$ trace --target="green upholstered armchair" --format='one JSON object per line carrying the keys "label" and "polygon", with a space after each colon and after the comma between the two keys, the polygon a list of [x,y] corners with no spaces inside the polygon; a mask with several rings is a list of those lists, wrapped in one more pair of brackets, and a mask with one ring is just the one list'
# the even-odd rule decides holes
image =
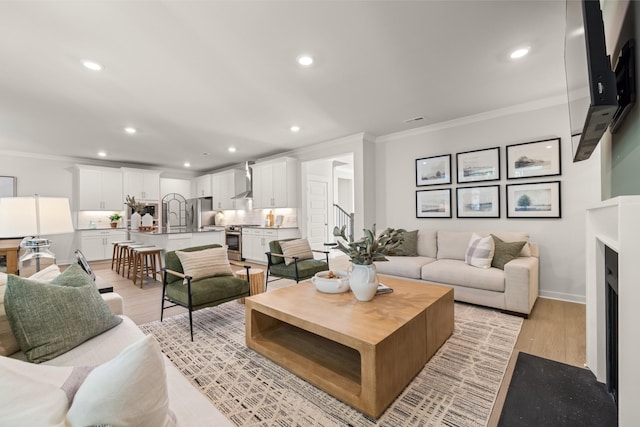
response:
{"label": "green upholstered armchair", "polygon": [[298,259],[298,257],[292,257],[293,262],[286,266],[285,259],[280,242],[294,240],[296,239],[284,239],[282,240],[269,242],[269,246],[270,252],[266,252],[268,264],[267,268],[266,277],[265,290],[269,282],[269,276],[279,277],[270,281],[278,280],[283,278],[295,280],[297,282],[313,277],[317,272],[329,270],[329,251],[312,250],[312,252],[323,253],[325,256],[325,260],[313,259]]}
{"label": "green upholstered armchair", "polygon": [[[170,308],[179,305],[188,309],[191,337],[193,342],[193,332],[192,311],[214,306],[240,298],[250,296],[250,287],[248,281],[231,275],[210,277],[193,281],[191,276],[185,275],[182,265],[174,250],[165,254],[165,267],[163,267],[163,291],[161,317],[162,322],[164,309]],[[222,246],[214,244],[183,249],[179,250],[183,252],[193,252]],[[244,266],[248,270],[250,266]],[[187,283],[183,284],[185,279]]]}

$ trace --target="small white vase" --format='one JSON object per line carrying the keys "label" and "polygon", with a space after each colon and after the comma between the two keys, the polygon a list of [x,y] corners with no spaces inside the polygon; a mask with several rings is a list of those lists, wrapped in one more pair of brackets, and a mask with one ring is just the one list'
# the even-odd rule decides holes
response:
{"label": "small white vase", "polygon": [[374,264],[369,265],[353,264],[349,276],[349,285],[357,300],[362,301],[370,301],[374,297],[378,287],[378,278],[376,272],[376,268]]}
{"label": "small white vase", "polygon": [[133,230],[138,230],[140,226],[141,222],[141,216],[138,212],[134,212],[131,216],[130,229]]}

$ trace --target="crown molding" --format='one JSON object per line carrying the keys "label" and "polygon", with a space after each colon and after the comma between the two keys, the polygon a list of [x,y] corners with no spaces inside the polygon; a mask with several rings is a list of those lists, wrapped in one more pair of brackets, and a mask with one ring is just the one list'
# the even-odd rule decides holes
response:
{"label": "crown molding", "polygon": [[384,143],[413,136],[470,124],[510,115],[520,113],[532,111],[559,105],[567,104],[567,95],[559,95],[561,96],[552,97],[495,110],[455,119],[408,130],[381,136],[375,139],[375,143]]}

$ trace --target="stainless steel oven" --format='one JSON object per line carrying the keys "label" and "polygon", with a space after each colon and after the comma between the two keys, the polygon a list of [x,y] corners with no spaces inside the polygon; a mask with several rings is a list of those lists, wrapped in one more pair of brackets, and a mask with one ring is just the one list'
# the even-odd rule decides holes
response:
{"label": "stainless steel oven", "polygon": [[225,228],[225,243],[228,248],[228,260],[242,261],[242,244],[241,227],[239,226],[230,225]]}

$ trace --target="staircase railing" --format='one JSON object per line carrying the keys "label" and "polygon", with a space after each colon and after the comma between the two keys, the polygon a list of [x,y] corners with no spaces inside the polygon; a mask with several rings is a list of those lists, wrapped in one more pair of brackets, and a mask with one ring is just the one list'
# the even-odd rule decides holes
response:
{"label": "staircase railing", "polygon": [[337,204],[332,204],[335,208],[335,225],[340,228],[346,225],[345,231],[345,235],[349,237],[350,241],[354,241],[354,213],[349,213]]}

